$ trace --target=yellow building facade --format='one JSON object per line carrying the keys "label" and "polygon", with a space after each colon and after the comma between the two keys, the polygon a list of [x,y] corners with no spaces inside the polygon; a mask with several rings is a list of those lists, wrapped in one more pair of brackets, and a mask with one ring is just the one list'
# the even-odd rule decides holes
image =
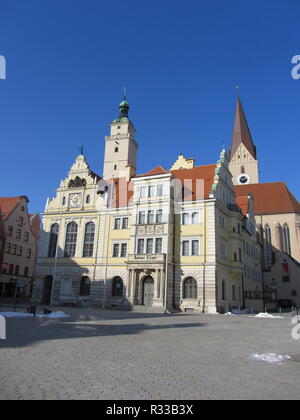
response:
{"label": "yellow building facade", "polygon": [[241,197],[241,207],[234,191],[227,154],[224,149],[216,165],[195,166],[195,159],[185,159],[181,154],[169,171],[159,166],[143,175],[136,174],[136,164],[138,144],[135,138],[135,129],[128,116],[129,106],[125,98],[120,105],[120,116],[112,122],[110,135],[106,137],[103,178],[91,171],[83,153],[78,156],[66,178],[62,180],[54,198],[48,201],[42,217],[43,229],[41,236],[33,296],[34,301],[45,304],[75,304],[128,309],[148,309],[154,311],[191,311],[215,313],[239,308],[257,311],[263,308],[260,246],[257,239],[251,196]]}

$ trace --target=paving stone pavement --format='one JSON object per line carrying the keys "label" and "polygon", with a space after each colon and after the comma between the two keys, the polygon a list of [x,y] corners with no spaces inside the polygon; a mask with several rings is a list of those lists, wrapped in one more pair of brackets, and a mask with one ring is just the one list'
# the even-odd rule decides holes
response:
{"label": "paving stone pavement", "polygon": [[182,314],[169,315],[70,308],[64,311],[71,315],[69,319],[53,320],[26,318],[8,318],[7,323],[7,340],[0,340],[0,400],[79,400],[84,399],[97,400],[168,399],[172,400],[197,399],[300,399],[300,363],[293,360],[276,366],[248,359],[252,353],[276,353],[290,355],[300,355],[300,342],[291,338],[291,319],[257,319],[246,316],[237,316]]}

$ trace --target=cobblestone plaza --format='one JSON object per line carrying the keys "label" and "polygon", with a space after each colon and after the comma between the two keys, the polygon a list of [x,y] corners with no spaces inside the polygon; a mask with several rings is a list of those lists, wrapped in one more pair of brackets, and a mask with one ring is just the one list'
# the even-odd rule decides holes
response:
{"label": "cobblestone plaza", "polygon": [[[238,316],[181,314],[167,315],[161,314],[108,311],[69,308],[65,311],[71,318],[56,320],[48,320],[36,318],[7,318],[7,340],[0,340],[0,400],[77,399],[103,400],[166,399],[174,400],[189,399],[298,399],[300,390],[300,359],[300,341],[294,340],[291,335],[293,326],[289,315],[284,319],[258,319],[245,315]],[[281,364],[270,364],[251,360],[250,355],[255,353],[274,353],[292,356],[292,360]]]}

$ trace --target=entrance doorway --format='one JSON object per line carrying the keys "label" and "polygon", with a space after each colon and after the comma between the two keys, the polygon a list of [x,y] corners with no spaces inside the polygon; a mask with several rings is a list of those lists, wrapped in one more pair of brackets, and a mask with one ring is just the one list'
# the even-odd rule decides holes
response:
{"label": "entrance doorway", "polygon": [[154,281],[152,277],[151,276],[147,276],[144,280],[143,285],[143,305],[147,306],[151,306],[153,305],[154,291]]}
{"label": "entrance doorway", "polygon": [[47,276],[46,276],[44,280],[44,284],[43,299],[42,304],[46,305],[50,305],[51,301],[52,286],[53,282],[53,277],[49,275]]}

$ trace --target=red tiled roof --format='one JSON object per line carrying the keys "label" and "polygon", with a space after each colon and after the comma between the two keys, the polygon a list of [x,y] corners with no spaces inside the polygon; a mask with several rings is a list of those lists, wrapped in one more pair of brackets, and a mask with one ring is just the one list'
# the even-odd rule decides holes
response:
{"label": "red tiled roof", "polygon": [[137,177],[143,177],[159,175],[165,174],[169,173],[169,172],[165,170],[162,166],[158,166],[146,173],[144,174],[134,176]]}
{"label": "red tiled roof", "polygon": [[[174,170],[170,172],[181,181],[182,185],[185,186],[185,192],[184,196],[186,201],[190,201],[203,198],[207,199],[212,189],[213,182],[215,174],[216,164],[210,164],[212,165],[201,166],[189,169],[184,169]],[[203,180],[203,187],[202,192],[200,185]],[[204,192],[204,197],[202,196]]]}
{"label": "red tiled roof", "polygon": [[248,203],[249,199],[248,196],[239,196],[235,198],[237,199],[236,200],[237,204],[241,210],[243,215],[246,216],[248,213]]}
{"label": "red tiled roof", "polygon": [[254,210],[255,214],[273,214],[282,213],[280,214],[289,213],[300,213],[300,204],[283,182],[278,182],[276,183],[270,183],[254,184],[235,186],[234,189],[237,196],[244,196],[250,193],[253,193],[254,203]]}
{"label": "red tiled roof", "polygon": [[2,213],[2,214],[4,217],[5,218],[7,214],[8,214],[13,210],[23,197],[29,202],[28,198],[25,196],[21,196],[17,197],[0,197],[0,206]]}
{"label": "red tiled roof", "polygon": [[37,239],[39,239],[40,231],[40,218],[38,213],[34,213],[36,214],[29,214],[30,223],[32,232]]}

